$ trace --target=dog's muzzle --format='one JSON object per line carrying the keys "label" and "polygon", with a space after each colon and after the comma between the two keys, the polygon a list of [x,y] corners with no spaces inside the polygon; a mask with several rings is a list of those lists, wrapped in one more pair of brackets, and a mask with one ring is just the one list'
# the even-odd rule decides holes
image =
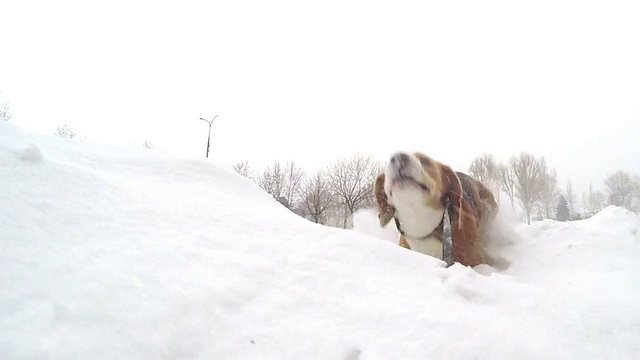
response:
{"label": "dog's muzzle", "polygon": [[396,153],[391,156],[390,160],[390,164],[394,167],[399,170],[405,168],[409,165],[410,161],[410,160],[409,156],[405,153]]}
{"label": "dog's muzzle", "polygon": [[390,158],[388,166],[389,175],[392,179],[392,184],[394,185],[411,184],[416,186],[425,191],[429,191],[429,187],[420,181],[422,169],[418,163],[414,162],[408,154],[399,152],[392,155]]}

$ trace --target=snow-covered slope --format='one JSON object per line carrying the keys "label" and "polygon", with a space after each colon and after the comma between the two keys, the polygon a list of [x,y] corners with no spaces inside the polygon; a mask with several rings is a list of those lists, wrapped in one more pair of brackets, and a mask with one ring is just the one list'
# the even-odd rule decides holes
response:
{"label": "snow-covered slope", "polygon": [[640,305],[639,218],[613,206],[591,219],[572,223],[543,222],[516,228],[522,238],[508,251],[513,266],[503,272],[482,272],[456,265],[448,269],[438,260],[398,247],[365,211],[359,215],[356,232],[315,225],[291,213],[249,181],[211,160],[175,159],[153,151],[93,145],[28,133],[9,123],[0,123],[0,330],[0,358],[93,359],[451,359],[630,359],[640,354]]}

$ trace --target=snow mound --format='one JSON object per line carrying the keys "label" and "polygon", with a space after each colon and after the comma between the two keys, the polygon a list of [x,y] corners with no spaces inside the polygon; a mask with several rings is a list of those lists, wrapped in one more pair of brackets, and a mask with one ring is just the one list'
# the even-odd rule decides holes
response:
{"label": "snow mound", "polygon": [[489,356],[494,359],[540,359],[631,358],[640,351],[640,312],[634,299],[640,298],[640,271],[637,242],[630,233],[618,232],[608,238],[577,224],[553,225],[531,238],[528,227],[518,233],[522,239],[511,247],[512,266],[505,272],[480,272],[457,264],[447,269],[442,261],[404,249],[381,235],[376,222],[359,224],[361,232],[316,225],[292,213],[251,182],[212,160],[172,158],[155,151],[110,147],[33,134],[6,123],[0,124],[0,238],[3,250],[0,254],[0,359],[46,358],[51,359],[184,359],[415,359],[432,358],[465,359]]}
{"label": "snow mound", "polygon": [[388,241],[397,244],[400,235],[395,226],[393,220],[388,224],[384,228],[380,226],[376,210],[374,209],[364,208],[366,209],[360,209],[354,212],[353,217],[353,230],[359,233],[368,235]]}
{"label": "snow mound", "polygon": [[584,220],[585,222],[596,223],[610,223],[611,221],[624,222],[628,220],[634,221],[638,221],[637,215],[633,212],[629,210],[618,206],[610,205],[605,208],[593,216],[589,218]]}
{"label": "snow mound", "polygon": [[610,231],[628,231],[635,235],[639,233],[638,229],[640,222],[640,218],[638,215],[631,211],[622,207],[610,205],[593,216],[589,218],[580,221],[582,225],[592,229],[606,229]]}

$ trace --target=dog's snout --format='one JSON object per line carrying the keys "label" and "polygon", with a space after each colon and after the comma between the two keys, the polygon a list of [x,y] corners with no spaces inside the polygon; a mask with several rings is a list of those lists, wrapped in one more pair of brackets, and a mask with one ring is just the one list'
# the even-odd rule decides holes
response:
{"label": "dog's snout", "polygon": [[408,155],[404,153],[397,153],[393,155],[392,156],[390,160],[390,161],[393,165],[401,167],[405,166],[409,163],[409,159],[410,160]]}

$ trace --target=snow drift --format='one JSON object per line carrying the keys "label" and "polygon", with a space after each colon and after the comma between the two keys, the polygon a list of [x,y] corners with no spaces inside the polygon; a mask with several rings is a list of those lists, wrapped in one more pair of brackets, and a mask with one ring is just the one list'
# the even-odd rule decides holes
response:
{"label": "snow drift", "polygon": [[638,216],[612,206],[591,219],[569,223],[542,222],[516,228],[521,239],[508,248],[511,266],[505,271],[481,272],[457,265],[446,269],[443,262],[396,246],[391,229],[380,229],[366,212],[359,214],[355,232],[316,225],[291,213],[253,183],[211,160],[177,159],[149,150],[108,147],[30,133],[4,122],[0,126],[0,238],[2,245],[0,268],[0,358],[95,359],[234,359],[473,359],[580,359],[631,358],[640,353],[640,277]]}

